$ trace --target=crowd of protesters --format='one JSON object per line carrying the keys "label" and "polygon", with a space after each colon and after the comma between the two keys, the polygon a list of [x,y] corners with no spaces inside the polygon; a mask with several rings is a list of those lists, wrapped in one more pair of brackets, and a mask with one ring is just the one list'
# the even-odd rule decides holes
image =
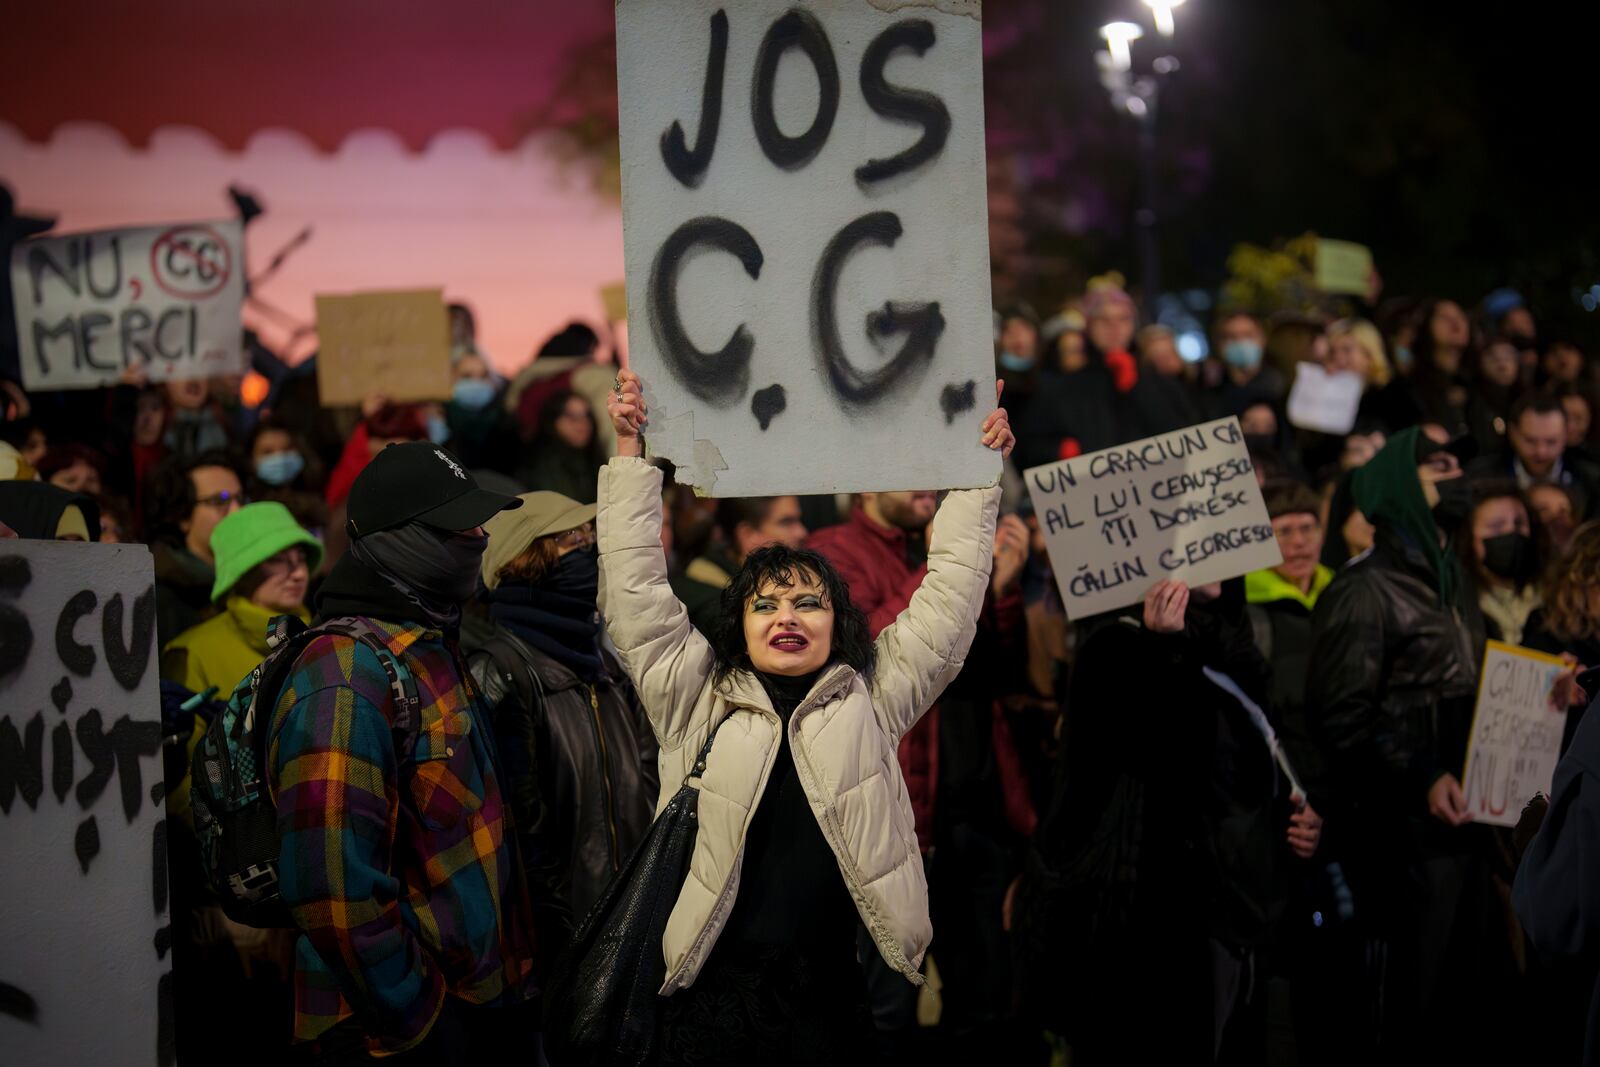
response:
{"label": "crowd of protesters", "polygon": [[[1475,824],[1460,781],[1486,639],[1496,639],[1600,666],[1600,371],[1508,289],[1469,307],[1444,298],[1395,301],[1327,321],[1219,310],[1204,358],[1106,281],[1042,319],[1021,305],[996,312],[996,368],[1016,445],[971,613],[971,646],[927,713],[895,741],[922,869],[893,875],[925,890],[933,937],[920,969],[875,890],[814,876],[813,858],[832,861],[785,755],[742,841],[748,880],[723,930],[744,951],[816,933],[819,950],[764,970],[727,950],[694,961],[716,986],[671,1007],[664,1063],[871,1062],[1130,1063],[1340,1063],[1519,1052],[1539,1062],[1581,1062],[1600,1018],[1595,982],[1594,804],[1600,726],[1580,731],[1586,697],[1576,679],[1557,695],[1571,706],[1554,792],[1513,831]],[[745,576],[799,570],[821,604],[847,595],[863,649],[930,605],[917,594],[953,564],[930,551],[935,491],[709,501],[609,458],[634,446],[606,403],[621,385],[608,345],[581,323],[555,334],[510,381],[476,348],[470,309],[452,305],[453,393],[446,403],[323,408],[311,365],[288,366],[248,337],[267,398],[249,407],[232,379],[34,395],[0,381],[0,519],[7,536],[147,543],[154,554],[171,819],[179,1060],[247,1062],[465,1062],[540,1026],[538,993],[556,959],[693,763],[629,666],[671,691],[695,630],[721,655],[761,587]],[[1068,620],[1020,470],[1225,416],[1240,419],[1283,564],[1210,587],[1163,581],[1132,609]],[[206,717],[267,654],[270,619],[366,616],[425,696],[422,732],[400,751],[373,709],[389,698],[384,656],[349,638],[320,637],[274,710],[271,757],[293,929],[257,930],[227,920],[199,877],[185,769]],[[1364,389],[1350,433],[1315,433],[1290,424],[1287,399],[1302,364],[1359,375]],[[595,529],[606,469],[632,495],[609,505],[659,534],[667,585]],[[788,721],[808,693],[764,674],[749,687]],[[856,849],[882,848],[838,800]],[[601,589],[608,550],[633,579]]]}

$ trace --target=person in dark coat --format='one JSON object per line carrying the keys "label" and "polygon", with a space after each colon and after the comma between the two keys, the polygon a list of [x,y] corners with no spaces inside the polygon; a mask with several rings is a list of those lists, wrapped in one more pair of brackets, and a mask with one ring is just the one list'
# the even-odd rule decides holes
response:
{"label": "person in dark coat", "polygon": [[1286,877],[1292,854],[1308,859],[1320,839],[1320,819],[1313,810],[1292,807],[1292,791],[1260,728],[1236,694],[1259,706],[1269,690],[1269,667],[1254,646],[1240,581],[1190,590],[1180,582],[1161,581],[1147,593],[1143,605],[1097,621],[1082,649],[1071,687],[1054,798],[1036,836],[1035,857],[1017,900],[1026,1013],[1068,1039],[1075,1064],[1206,1063],[1247,1053],[1262,1040],[1257,955],[1273,938],[1287,898]]}
{"label": "person in dark coat", "polygon": [[1205,402],[1210,417],[1214,419],[1240,414],[1257,402],[1275,406],[1281,405],[1287,393],[1287,382],[1280,371],[1264,362],[1266,334],[1261,321],[1244,311],[1234,311],[1220,316],[1217,326],[1217,344],[1223,365],[1223,376],[1216,386],[1206,392]]}
{"label": "person in dark coat", "polygon": [[606,458],[593,409],[583,395],[564,389],[550,394],[540,409],[537,437],[524,456],[524,461],[516,472],[517,479],[531,490],[556,492],[583,503],[594,503],[597,495],[598,473]]}
{"label": "person in dark coat", "polygon": [[[1524,854],[1512,890],[1512,903],[1535,956],[1558,980],[1545,985],[1552,1003],[1534,1005],[1540,1030],[1529,1029],[1530,1044],[1543,1058],[1530,1058],[1526,1062],[1600,1063],[1600,717],[1591,708],[1555,770],[1549,801],[1537,796],[1530,808],[1536,820],[1539,808],[1548,808]],[[1576,1012],[1579,1000],[1587,1004],[1587,1017],[1580,1034]],[[1582,1058],[1576,1057],[1581,1042]]]}
{"label": "person in dark coat", "polygon": [[100,510],[92,498],[44,482],[0,481],[0,518],[19,538],[45,540],[100,541]]}
{"label": "person in dark coat", "polygon": [[1022,469],[1102,449],[1141,436],[1131,415],[1129,395],[1139,383],[1138,367],[1129,351],[1137,322],[1132,299],[1119,288],[1103,287],[1093,290],[1085,300],[1086,331],[1082,348],[1062,346],[1056,367],[1043,374],[1024,418],[1020,421],[1017,466]]}
{"label": "person in dark coat", "polygon": [[158,643],[161,647],[216,612],[211,596],[215,577],[210,537],[218,522],[247,504],[238,467],[228,453],[213,450],[185,459],[174,454],[151,471],[145,497],[147,511],[146,526],[155,565]]}
{"label": "person in dark coat", "polygon": [[1363,404],[1363,415],[1371,415],[1381,428],[1390,433],[1425,422],[1442,426],[1452,437],[1471,432],[1472,426],[1469,411],[1471,396],[1465,372],[1474,361],[1471,322],[1458,304],[1449,299],[1430,299],[1423,303],[1415,317],[1416,336],[1412,344],[1412,362],[1408,375],[1396,378],[1374,396],[1370,408]]}
{"label": "person in dark coat", "polygon": [[1515,975],[1509,931],[1495,886],[1509,874],[1497,861],[1498,840],[1491,829],[1473,826],[1460,780],[1473,714],[1485,630],[1475,599],[1449,543],[1471,509],[1470,487],[1460,474],[1459,452],[1470,453],[1470,439],[1453,452],[1412,428],[1398,434],[1352,479],[1355,503],[1377,528],[1374,549],[1342,570],[1316,604],[1307,688],[1309,726],[1326,762],[1329,822],[1342,827],[1340,859],[1376,961],[1369,988],[1375,1026],[1355,1016],[1346,1035],[1352,1055],[1378,1053],[1386,1058],[1483,1052],[1482,1029],[1472,1023],[1503,1004]]}
{"label": "person in dark coat", "polygon": [[523,508],[498,514],[485,525],[490,538],[480,574],[496,632],[470,661],[470,673],[491,709],[506,786],[513,800],[520,857],[528,882],[540,936],[557,952],[631,854],[651,824],[659,791],[656,763],[657,743],[636,692],[614,654],[602,646],[597,606],[598,567],[593,528],[596,509],[550,491],[522,494]]}
{"label": "person in dark coat", "polygon": [[1471,465],[1467,474],[1475,481],[1512,479],[1524,490],[1536,484],[1559,484],[1575,494],[1582,514],[1590,519],[1600,515],[1600,468],[1575,450],[1569,449],[1567,415],[1560,400],[1546,393],[1531,393],[1522,397],[1512,406],[1505,446],[1481,457]]}

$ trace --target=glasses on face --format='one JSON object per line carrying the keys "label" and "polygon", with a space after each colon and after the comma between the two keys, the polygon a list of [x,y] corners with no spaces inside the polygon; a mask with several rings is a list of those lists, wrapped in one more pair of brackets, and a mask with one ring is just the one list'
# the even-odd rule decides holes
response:
{"label": "glasses on face", "polygon": [[275,577],[291,575],[303,568],[309,570],[309,562],[307,552],[301,548],[293,548],[279,553],[263,562],[260,567],[269,575]]}
{"label": "glasses on face", "polygon": [[227,491],[222,491],[206,497],[197,498],[196,504],[225,510],[235,506],[241,507],[250,503],[249,497],[242,492],[238,493]]}
{"label": "glasses on face", "polygon": [[592,546],[595,541],[595,532],[593,523],[586,523],[581,526],[557,535],[556,540],[557,546],[564,549],[571,548],[584,548]]}

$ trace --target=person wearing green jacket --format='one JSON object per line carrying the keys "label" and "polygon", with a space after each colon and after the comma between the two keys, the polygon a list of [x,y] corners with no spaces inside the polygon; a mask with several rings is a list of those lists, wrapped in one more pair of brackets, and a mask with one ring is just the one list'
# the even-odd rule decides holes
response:
{"label": "person wearing green jacket", "polygon": [[223,605],[222,612],[182,633],[166,645],[161,658],[161,676],[198,693],[215,687],[221,700],[268,655],[267,632],[271,618],[292,614],[309,623],[305,602],[311,574],[321,565],[323,545],[297,523],[284,505],[274,502],[251,503],[219,522],[209,542],[215,559],[215,578],[210,599]]}

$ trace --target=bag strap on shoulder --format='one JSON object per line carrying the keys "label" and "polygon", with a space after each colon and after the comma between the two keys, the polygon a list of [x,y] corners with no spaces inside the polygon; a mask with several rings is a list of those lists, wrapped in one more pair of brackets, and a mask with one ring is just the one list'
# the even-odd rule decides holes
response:
{"label": "bag strap on shoulder", "polygon": [[731,717],[731,713],[714,724],[708,737],[699,752],[693,765],[683,781],[686,786],[690,780],[702,777],[706,767],[706,763],[718,731]]}

